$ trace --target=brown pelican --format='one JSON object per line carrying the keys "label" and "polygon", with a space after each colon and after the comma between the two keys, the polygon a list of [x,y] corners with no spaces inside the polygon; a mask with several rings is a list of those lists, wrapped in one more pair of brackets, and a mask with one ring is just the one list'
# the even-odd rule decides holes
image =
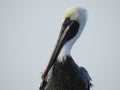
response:
{"label": "brown pelican", "polygon": [[50,59],[50,61],[45,71],[42,75],[42,77],[43,81],[42,81],[40,86],[40,90],[90,90],[91,85],[91,79],[87,71],[84,67],[80,67],[76,64],[71,56],[70,51],[71,53],[71,49],[74,43],[80,35],[84,28],[87,20],[87,10],[83,8],[79,7],[72,7],[65,11],[64,16],[62,27],[60,32],[58,40],[54,50]]}

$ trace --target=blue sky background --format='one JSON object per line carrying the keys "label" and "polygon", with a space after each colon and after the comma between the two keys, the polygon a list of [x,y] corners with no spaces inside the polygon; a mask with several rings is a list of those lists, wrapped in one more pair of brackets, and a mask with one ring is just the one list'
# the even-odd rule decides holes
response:
{"label": "blue sky background", "polygon": [[52,52],[58,36],[61,27],[63,14],[66,9],[72,6],[81,6],[87,9],[88,13],[88,21],[86,26],[81,36],[72,49],[72,55],[74,59],[79,66],[84,66],[89,72],[93,80],[94,88],[93,86],[92,90],[120,90],[119,84],[120,84],[120,54],[120,9],[119,0],[43,0],[45,1],[39,0],[0,0],[0,90],[38,90],[41,79],[41,73],[45,68],[48,62],[50,56]]}

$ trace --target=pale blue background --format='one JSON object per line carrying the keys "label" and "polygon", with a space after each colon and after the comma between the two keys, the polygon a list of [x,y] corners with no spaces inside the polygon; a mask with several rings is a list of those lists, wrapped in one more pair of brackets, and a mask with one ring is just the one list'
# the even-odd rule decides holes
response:
{"label": "pale blue background", "polygon": [[93,80],[94,88],[93,86],[92,90],[120,90],[120,51],[120,0],[0,0],[0,90],[38,90],[41,79],[41,73],[45,69],[54,46],[61,27],[62,21],[63,12],[69,7],[74,6],[82,6],[88,10],[88,21],[86,26],[81,36],[72,49],[72,55],[76,62],[78,64],[87,68]]}

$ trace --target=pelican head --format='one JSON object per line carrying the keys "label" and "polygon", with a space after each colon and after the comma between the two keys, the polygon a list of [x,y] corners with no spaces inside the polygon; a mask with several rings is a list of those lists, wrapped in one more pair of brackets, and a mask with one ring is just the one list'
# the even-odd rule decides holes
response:
{"label": "pelican head", "polygon": [[80,23],[84,23],[85,26],[87,19],[87,10],[85,8],[79,7],[72,7],[70,8],[69,8],[65,11],[63,19],[64,20],[69,17],[71,20],[75,20],[76,21],[80,24]]}
{"label": "pelican head", "polygon": [[60,32],[59,37],[57,41],[57,43],[54,50],[52,55],[50,59],[50,61],[45,71],[42,76],[43,80],[44,79],[51,68],[53,66],[54,62],[58,60],[58,61],[62,61],[66,60],[66,56],[70,56],[70,52],[72,47],[74,43],[80,35],[83,30],[87,20],[87,10],[83,8],[79,7],[72,7],[68,9],[67,9],[64,14],[62,27]]}

